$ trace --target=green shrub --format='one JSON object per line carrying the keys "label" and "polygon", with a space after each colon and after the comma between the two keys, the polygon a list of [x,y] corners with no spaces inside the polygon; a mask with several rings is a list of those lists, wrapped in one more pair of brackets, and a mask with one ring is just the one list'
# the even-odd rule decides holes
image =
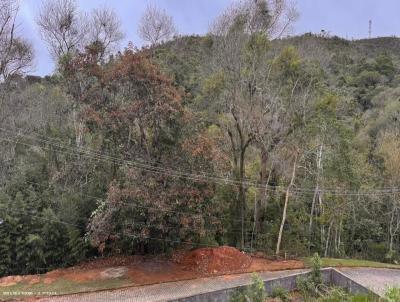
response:
{"label": "green shrub", "polygon": [[315,253],[312,258],[312,268],[311,275],[307,278],[302,278],[300,277],[296,279],[297,288],[300,292],[305,300],[306,301],[314,297],[318,296],[318,287],[322,285],[323,281],[322,277],[321,270],[322,263],[318,253]]}
{"label": "green shrub", "polygon": [[332,288],[327,295],[318,300],[321,302],[340,302],[349,301],[349,298],[347,294],[340,288]]}
{"label": "green shrub", "polygon": [[307,301],[313,297],[315,296],[315,287],[310,278],[306,278],[298,277],[296,281],[298,291],[299,291],[303,298]]}
{"label": "green shrub", "polygon": [[380,301],[377,298],[364,294],[358,294],[351,297],[351,302],[371,302]]}
{"label": "green shrub", "polygon": [[387,290],[385,294],[385,298],[390,302],[400,302],[400,288],[398,287],[392,287]]}
{"label": "green shrub", "polygon": [[315,287],[323,283],[321,271],[321,265],[322,267],[321,259],[318,253],[315,253],[312,258],[312,267],[311,280]]}
{"label": "green shrub", "polygon": [[368,242],[367,245],[366,249],[367,253],[366,256],[368,259],[381,262],[385,260],[386,256],[387,248],[385,244],[385,243]]}
{"label": "green shrub", "polygon": [[288,292],[283,288],[281,287],[277,287],[273,288],[271,295],[272,298],[278,298],[282,300],[284,302],[290,301],[289,298]]}
{"label": "green shrub", "polygon": [[389,263],[393,263],[397,261],[398,257],[397,252],[393,250],[392,251],[388,251],[385,256],[385,262]]}
{"label": "green shrub", "polygon": [[232,302],[265,302],[265,301],[267,297],[264,285],[264,283],[259,277],[257,274],[253,274],[252,277],[252,283],[244,290],[236,292],[230,300]]}

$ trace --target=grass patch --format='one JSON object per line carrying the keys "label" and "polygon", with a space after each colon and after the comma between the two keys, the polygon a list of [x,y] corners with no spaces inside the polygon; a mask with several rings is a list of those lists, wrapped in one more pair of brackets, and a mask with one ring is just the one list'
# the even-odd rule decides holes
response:
{"label": "grass patch", "polygon": [[0,287],[0,301],[4,301],[12,299],[40,296],[58,295],[92,291],[97,290],[118,288],[126,286],[132,283],[129,278],[123,277],[118,278],[114,278],[91,281],[91,282],[80,283],[73,281],[61,278],[50,284],[44,284],[43,279],[38,283],[31,285],[24,281],[8,287]]}
{"label": "grass patch", "polygon": [[[347,267],[362,267],[381,268],[385,268],[400,269],[400,265],[385,263],[378,262],[365,260],[353,259],[346,259],[326,258],[321,258],[323,268],[324,267],[336,267],[340,266]],[[311,267],[311,258],[304,258],[303,260],[306,267]]]}

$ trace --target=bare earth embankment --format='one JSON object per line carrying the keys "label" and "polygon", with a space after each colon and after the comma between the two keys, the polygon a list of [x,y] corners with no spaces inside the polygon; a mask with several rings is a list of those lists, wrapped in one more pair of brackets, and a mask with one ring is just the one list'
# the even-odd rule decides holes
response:
{"label": "bare earth embankment", "polygon": [[231,247],[220,247],[218,248],[206,248],[189,251],[177,251],[172,257],[158,256],[147,257],[141,256],[124,256],[99,259],[89,262],[85,262],[73,267],[55,270],[42,275],[12,276],[0,279],[0,300],[6,300],[14,298],[21,298],[26,299],[41,296],[56,295],[116,288],[163,283],[174,281],[195,279],[203,277],[265,271],[277,271],[304,268],[304,262],[296,260],[273,260],[261,257],[255,257],[241,252]]}

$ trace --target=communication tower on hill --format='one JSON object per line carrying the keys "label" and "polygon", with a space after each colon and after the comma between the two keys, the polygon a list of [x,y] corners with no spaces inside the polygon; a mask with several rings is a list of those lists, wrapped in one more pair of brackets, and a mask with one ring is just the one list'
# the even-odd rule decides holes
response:
{"label": "communication tower on hill", "polygon": [[369,20],[369,39],[371,39],[372,35],[372,20]]}

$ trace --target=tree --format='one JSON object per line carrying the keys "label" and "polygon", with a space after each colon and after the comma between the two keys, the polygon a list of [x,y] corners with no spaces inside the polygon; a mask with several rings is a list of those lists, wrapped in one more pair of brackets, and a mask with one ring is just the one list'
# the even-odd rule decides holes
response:
{"label": "tree", "polygon": [[16,259],[22,266],[23,264],[22,272],[28,274],[38,273],[42,269],[45,264],[45,257],[44,252],[45,248],[44,239],[37,234],[28,234],[26,237],[22,236],[18,236],[16,243]]}
{"label": "tree", "polygon": [[[400,186],[400,135],[399,130],[395,129],[393,130],[388,130],[381,134],[380,145],[378,150],[383,157],[386,177],[387,183],[394,187]],[[394,251],[393,247],[393,243],[395,236],[397,236],[400,229],[400,204],[397,194],[389,195],[390,206],[389,204],[388,209],[388,216],[390,217],[388,226],[389,232],[389,254],[393,255]]]}
{"label": "tree", "polygon": [[[15,159],[26,150],[18,150],[18,142],[25,140],[21,136],[37,131],[43,134],[50,132],[55,129],[65,134],[70,131],[70,124],[64,121],[70,119],[71,105],[71,100],[62,91],[58,86],[58,83],[51,83],[44,80],[40,83],[36,83],[30,84],[27,80],[22,78],[18,80],[10,78],[8,82],[9,89],[7,91],[6,97],[0,99],[0,125],[2,138],[8,139],[0,144],[0,183],[4,184],[6,180],[11,178],[10,169],[15,165]],[[30,161],[34,161],[33,156]],[[54,155],[56,153],[50,152]]]}
{"label": "tree", "polygon": [[[291,119],[285,124],[284,120],[291,111],[293,93],[297,93],[299,80],[292,76],[293,71],[283,65],[287,51],[282,54],[282,60],[276,60],[270,51],[270,33],[274,31],[273,27],[277,26],[276,20],[280,19],[282,12],[275,10],[268,1],[246,1],[236,3],[221,15],[212,26],[210,35],[213,39],[212,50],[213,56],[209,67],[211,74],[206,83],[206,87],[210,87],[205,94],[207,101],[216,103],[209,109],[217,112],[216,124],[225,129],[230,146],[232,157],[233,174],[240,184],[238,195],[238,209],[240,209],[241,228],[242,232],[240,245],[243,249],[245,242],[246,192],[245,178],[246,174],[246,154],[252,145],[258,145],[261,149],[261,185],[259,198],[265,199],[265,187],[267,179],[267,154],[276,143],[275,139],[285,135],[285,130],[290,129]],[[294,66],[298,66],[299,62],[294,58],[292,62]],[[285,76],[278,77],[284,72],[289,73]]]}
{"label": "tree", "polygon": [[86,244],[84,239],[81,235],[79,231],[75,229],[71,229],[68,233],[69,239],[68,244],[67,246],[69,250],[68,254],[67,259],[69,265],[72,265],[81,261],[85,259],[86,255],[86,252],[88,248],[88,244]]}
{"label": "tree", "polygon": [[217,19],[212,26],[213,31],[227,33],[232,27],[240,19],[245,22],[245,31],[251,34],[257,32],[261,32],[269,38],[267,39],[277,39],[290,32],[291,28],[299,16],[297,9],[294,4],[286,0],[245,0],[243,1],[236,1],[220,16]]}
{"label": "tree", "polygon": [[149,5],[146,9],[140,20],[138,32],[140,37],[147,43],[151,45],[156,45],[169,40],[177,34],[177,30],[171,16],[167,15],[166,11],[155,6]]}
{"label": "tree", "polygon": [[[128,48],[119,56],[107,64],[97,64],[97,50],[88,47],[86,53],[80,54],[62,65],[65,79],[76,102],[81,103],[83,110],[81,114],[87,131],[105,153],[121,160],[109,161],[103,165],[108,174],[109,187],[107,197],[101,201],[91,217],[88,227],[88,235],[93,245],[99,248],[100,253],[121,250],[121,246],[142,253],[146,248],[160,250],[160,245],[155,245],[147,236],[170,240],[176,242],[177,238],[198,241],[206,235],[205,227],[213,211],[211,204],[212,187],[205,183],[171,178],[166,167],[178,164],[192,170],[192,164],[181,140],[181,133],[187,112],[183,110],[182,91],[151,62],[147,51],[139,52],[132,48]],[[184,206],[194,212],[189,218],[182,215],[170,215]],[[77,85],[81,90],[75,99]],[[138,157],[142,163],[137,166]]]}
{"label": "tree", "polygon": [[291,193],[291,189],[294,187],[295,181],[298,157],[298,151],[296,150],[294,155],[292,173],[290,178],[290,182],[285,193],[285,199],[281,222],[279,230],[277,243],[276,248],[276,252],[275,250],[276,255],[279,255],[280,251],[282,237],[283,233],[283,229],[287,218],[287,211],[288,207],[289,197]]}
{"label": "tree", "polygon": [[12,255],[11,242],[11,231],[12,225],[9,223],[10,219],[6,210],[10,204],[9,196],[1,192],[0,193],[0,204],[1,218],[3,222],[0,226],[0,276],[6,276],[10,273],[11,269],[11,259]]}
{"label": "tree", "polygon": [[46,0],[43,2],[36,20],[42,38],[47,44],[50,52],[54,59],[57,60],[64,55],[80,49],[87,43],[87,34],[88,30],[87,17],[81,13],[79,11],[75,0]]}
{"label": "tree", "polygon": [[55,268],[61,265],[66,262],[67,256],[66,254],[68,250],[66,248],[68,241],[68,236],[67,229],[64,224],[60,223],[59,219],[52,210],[48,208],[42,212],[43,220],[42,224],[43,224],[40,234],[44,241],[44,246],[43,257],[45,261],[47,267],[51,268]]}
{"label": "tree", "polygon": [[102,57],[103,55],[112,51],[117,47],[119,42],[124,38],[124,34],[122,31],[120,21],[114,10],[104,7],[102,8],[94,9],[92,13],[90,25],[89,38],[89,43],[98,43],[102,46],[103,50]]}
{"label": "tree", "polygon": [[0,228],[0,276],[6,276],[8,275],[10,271],[11,259],[10,239],[9,226],[7,225],[1,225]]}
{"label": "tree", "polygon": [[17,28],[16,19],[18,11],[18,6],[16,1],[10,0],[0,0],[0,84],[6,80],[11,76],[15,74],[23,75],[32,65],[33,57],[33,47],[27,40],[19,36],[17,32]]}
{"label": "tree", "polygon": [[124,34],[121,29],[120,19],[112,9],[105,7],[94,9],[90,15],[86,15],[80,11],[75,0],[44,0],[41,8],[36,20],[42,38],[47,44],[50,52],[56,61],[65,55],[80,51],[83,51],[84,47],[91,44],[101,48],[101,58],[115,49],[123,38]]}

